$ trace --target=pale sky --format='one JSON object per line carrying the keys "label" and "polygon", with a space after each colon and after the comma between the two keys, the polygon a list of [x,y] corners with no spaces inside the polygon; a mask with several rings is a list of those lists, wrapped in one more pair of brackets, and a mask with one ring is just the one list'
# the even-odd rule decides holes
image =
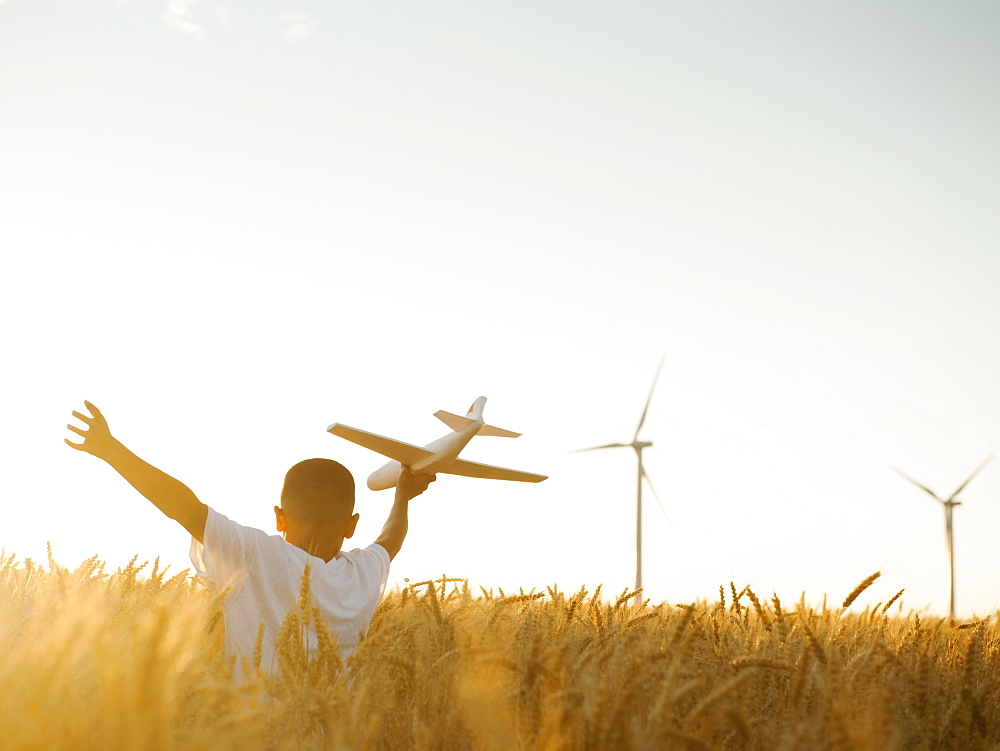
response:
{"label": "pale sky", "polygon": [[[905,607],[947,610],[947,564],[941,507],[891,471],[894,465],[946,496],[1000,446],[1000,7],[994,2],[506,2],[260,3],[202,0],[0,0],[0,307],[6,401],[2,448],[5,519],[0,546],[23,557],[44,557],[46,540],[65,566],[97,553],[117,567],[136,554],[187,567],[188,538],[100,461],[63,446],[69,414],[88,398],[103,409],[117,438],[231,518],[270,531],[284,471],[298,460],[321,455],[343,461],[358,479],[359,545],[377,537],[392,497],[364,489],[364,480],[384,459],[324,432],[337,421],[422,445],[448,431],[431,416],[438,409],[461,413],[483,394],[488,422],[525,435],[474,440],[464,457],[551,476],[538,486],[443,476],[412,506],[410,536],[391,570],[391,584],[449,574],[486,587],[623,590],[634,578],[635,460],[631,450],[570,454],[571,449],[631,439],[660,357],[666,359],[641,437],[654,443],[644,459],[670,521],[646,494],[644,575],[648,597],[677,603],[717,596],[719,584],[751,585],[760,596],[839,602],[867,574],[884,572],[860,605],[886,599],[905,586]],[[971,482],[955,515],[959,614],[987,614],[1000,607],[1000,459]]]}

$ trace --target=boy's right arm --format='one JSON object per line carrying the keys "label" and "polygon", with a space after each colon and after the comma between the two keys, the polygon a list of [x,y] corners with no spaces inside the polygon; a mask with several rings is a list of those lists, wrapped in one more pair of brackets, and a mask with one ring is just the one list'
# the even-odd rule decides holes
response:
{"label": "boy's right arm", "polygon": [[138,457],[112,436],[106,421],[100,411],[89,402],[84,402],[92,416],[87,416],[75,411],[72,415],[87,425],[87,429],[81,429],[71,425],[66,425],[70,430],[83,437],[83,443],[74,443],[66,439],[66,443],[73,448],[88,453],[105,461],[120,474],[136,489],[167,516],[181,524],[199,542],[203,542],[208,509],[187,486]]}
{"label": "boy's right arm", "polygon": [[380,536],[375,542],[383,547],[387,552],[391,561],[399,552],[408,530],[408,502],[425,491],[429,484],[437,479],[435,475],[414,473],[409,467],[403,465],[396,487],[394,502]]}

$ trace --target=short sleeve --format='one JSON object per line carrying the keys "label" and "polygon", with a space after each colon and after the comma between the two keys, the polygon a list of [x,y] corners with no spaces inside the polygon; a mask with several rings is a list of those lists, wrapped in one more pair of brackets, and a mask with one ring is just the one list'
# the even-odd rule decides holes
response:
{"label": "short sleeve", "polygon": [[380,592],[383,592],[387,582],[390,564],[390,559],[388,553],[384,547],[377,543],[373,543],[358,552],[363,555],[367,564],[373,572],[380,584]]}
{"label": "short sleeve", "polygon": [[192,538],[190,558],[198,575],[215,595],[234,592],[245,581],[257,547],[257,536],[264,534],[256,530],[236,523],[209,507],[203,544]]}

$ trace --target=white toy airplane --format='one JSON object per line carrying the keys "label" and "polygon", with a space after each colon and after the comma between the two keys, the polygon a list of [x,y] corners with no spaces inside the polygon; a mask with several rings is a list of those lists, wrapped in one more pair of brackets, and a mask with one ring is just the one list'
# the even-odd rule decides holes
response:
{"label": "white toy airplane", "polygon": [[442,411],[435,412],[436,416],[454,431],[422,448],[338,423],[329,426],[326,431],[394,460],[371,474],[366,482],[370,490],[390,489],[396,485],[403,463],[414,471],[429,474],[443,473],[477,478],[531,482],[542,482],[547,476],[497,467],[458,459],[459,454],[475,435],[517,438],[520,434],[485,424],[481,414],[487,398],[478,397],[465,417]]}

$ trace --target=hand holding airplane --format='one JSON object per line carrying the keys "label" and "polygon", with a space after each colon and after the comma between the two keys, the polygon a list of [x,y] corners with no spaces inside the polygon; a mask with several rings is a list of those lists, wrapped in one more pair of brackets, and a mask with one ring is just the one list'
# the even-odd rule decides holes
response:
{"label": "hand holding airplane", "polygon": [[435,416],[451,428],[452,432],[422,448],[417,446],[337,423],[329,426],[326,431],[387,457],[393,460],[368,476],[367,484],[370,490],[380,490],[395,487],[402,467],[407,464],[415,473],[430,474],[444,473],[478,478],[530,482],[544,481],[547,476],[503,468],[459,459],[458,455],[475,436],[517,437],[521,434],[485,424],[482,415],[486,397],[476,399],[465,417],[442,411],[435,412]]}

